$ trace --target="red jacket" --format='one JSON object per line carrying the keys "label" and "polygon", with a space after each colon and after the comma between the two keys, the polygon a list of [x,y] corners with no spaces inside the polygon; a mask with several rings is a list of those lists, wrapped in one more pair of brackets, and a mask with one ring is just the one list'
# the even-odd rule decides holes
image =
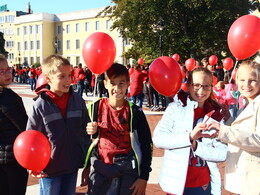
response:
{"label": "red jacket", "polygon": [[130,96],[133,96],[138,94],[143,91],[143,82],[144,82],[146,78],[146,74],[143,73],[137,70],[135,70],[130,76],[131,81],[130,84]]}

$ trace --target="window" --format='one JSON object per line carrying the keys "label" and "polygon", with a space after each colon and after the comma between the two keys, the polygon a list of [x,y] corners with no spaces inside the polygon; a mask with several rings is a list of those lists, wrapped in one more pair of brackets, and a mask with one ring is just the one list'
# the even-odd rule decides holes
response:
{"label": "window", "polygon": [[80,49],[80,40],[78,38],[76,41],[76,49]]}
{"label": "window", "polygon": [[30,64],[34,64],[34,57],[30,57]]}
{"label": "window", "polygon": [[40,41],[38,39],[36,42],[36,49],[39,50],[40,48]]}
{"label": "window", "polygon": [[130,44],[130,40],[131,39],[127,38],[125,40],[125,45],[130,45],[131,43]]}
{"label": "window", "polygon": [[80,24],[78,22],[76,25],[76,32],[80,32]]}
{"label": "window", "polygon": [[96,30],[100,30],[100,22],[98,21],[96,21]]}
{"label": "window", "polygon": [[36,25],[35,27],[37,28],[35,30],[37,34],[40,32],[40,25]]}
{"label": "window", "polygon": [[66,43],[66,49],[69,50],[70,50],[70,40],[67,40]]}
{"label": "window", "polygon": [[7,15],[9,16],[5,16],[5,22],[8,23],[14,22],[14,15]]}
{"label": "window", "polygon": [[20,50],[21,50],[21,45],[19,41],[17,44],[17,49]]}
{"label": "window", "polygon": [[24,50],[27,50],[28,49],[27,42],[26,40],[24,43]]}
{"label": "window", "polygon": [[61,49],[61,48],[62,44],[61,46],[62,42],[59,40],[58,41],[58,45],[57,50],[60,51]]}
{"label": "window", "polygon": [[62,33],[62,29],[61,25],[58,25],[57,30],[57,34],[61,34]]}
{"label": "window", "polygon": [[70,63],[70,57],[67,57],[67,59]]}
{"label": "window", "polygon": [[29,26],[29,33],[32,34],[33,34],[33,26]]}
{"label": "window", "polygon": [[6,47],[9,48],[15,47],[14,46],[14,41],[6,41]]}
{"label": "window", "polygon": [[70,25],[68,25],[70,24],[66,25],[66,33],[70,33]]}
{"label": "window", "polygon": [[32,41],[30,41],[30,49],[33,50],[34,48],[34,42]]}
{"label": "window", "polygon": [[85,30],[86,32],[90,31],[90,27],[89,22],[86,22],[85,25]]}
{"label": "window", "polygon": [[36,57],[36,62],[40,62],[40,57]]}
{"label": "window", "polygon": [[14,58],[14,53],[9,53],[8,56],[8,60],[13,60]]}
{"label": "window", "polygon": [[110,30],[111,24],[110,20],[106,20],[106,30]]}
{"label": "window", "polygon": [[17,28],[17,35],[20,35],[20,28]]}
{"label": "window", "polygon": [[80,57],[78,56],[76,56],[76,64],[78,65],[80,62]]}
{"label": "window", "polygon": [[5,22],[5,18],[6,17],[2,16],[0,18],[0,23],[4,23]]}
{"label": "window", "polygon": [[24,33],[25,36],[27,33],[27,27],[25,26],[23,27]]}
{"label": "window", "polygon": [[13,32],[13,28],[6,28],[6,35],[13,35],[14,33]]}

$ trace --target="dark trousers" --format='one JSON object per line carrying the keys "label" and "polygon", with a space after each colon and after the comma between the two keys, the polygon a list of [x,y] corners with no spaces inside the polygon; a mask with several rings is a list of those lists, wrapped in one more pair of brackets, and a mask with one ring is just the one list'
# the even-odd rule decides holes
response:
{"label": "dark trousers", "polygon": [[83,90],[85,89],[84,82],[85,81],[77,81],[77,92],[81,97],[83,94]]}
{"label": "dark trousers", "polygon": [[27,183],[28,177],[28,173],[26,169],[21,166],[17,163],[13,164],[8,164],[0,165],[0,194],[3,195],[24,195],[26,192]]}

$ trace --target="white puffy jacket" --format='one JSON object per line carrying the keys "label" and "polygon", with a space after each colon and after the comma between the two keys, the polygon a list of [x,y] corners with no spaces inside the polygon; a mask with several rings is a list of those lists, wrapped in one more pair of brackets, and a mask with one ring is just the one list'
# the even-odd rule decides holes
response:
{"label": "white puffy jacket", "polygon": [[[188,167],[189,158],[191,146],[189,135],[193,129],[194,115],[194,109],[198,107],[198,103],[187,98],[187,104],[184,108],[180,100],[170,103],[165,112],[162,118],[156,126],[153,136],[153,142],[156,147],[165,149],[163,162],[159,182],[161,187],[165,192],[173,194],[182,195],[183,193]],[[220,173],[216,162],[223,161],[226,159],[227,149],[226,145],[214,139],[206,138],[202,138],[202,142],[197,142],[197,148],[194,154],[200,157],[204,160],[206,160],[210,171],[211,183],[211,193],[214,195],[221,195],[221,182]]]}

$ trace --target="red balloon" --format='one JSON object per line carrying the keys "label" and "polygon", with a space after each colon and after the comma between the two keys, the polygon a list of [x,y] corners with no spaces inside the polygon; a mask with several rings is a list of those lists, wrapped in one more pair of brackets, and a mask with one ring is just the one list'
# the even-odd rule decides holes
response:
{"label": "red balloon", "polygon": [[128,70],[129,76],[134,72],[134,68],[129,68]]}
{"label": "red balloon", "polygon": [[185,65],[188,71],[192,71],[194,68],[196,64],[196,62],[194,58],[190,58],[185,61]]}
{"label": "red balloon", "polygon": [[175,54],[171,57],[177,61],[181,60],[180,59],[179,53],[178,55],[177,53]]}
{"label": "red balloon", "polygon": [[231,26],[229,30],[227,39],[229,48],[234,57],[238,60],[240,60],[248,58],[255,54],[260,48],[260,20],[257,16],[251,15],[245,15],[243,16],[238,18]]}
{"label": "red balloon", "polygon": [[166,56],[162,56],[154,60],[151,65],[149,71],[149,75],[150,81],[155,90],[159,92],[161,94],[165,96],[172,96],[176,94],[180,88],[181,87],[182,79],[182,75],[180,67],[177,61],[170,57]]}
{"label": "red balloon", "polygon": [[40,87],[43,87],[48,84],[44,77],[43,73],[41,73],[37,80],[36,85],[36,89]]}
{"label": "red balloon", "polygon": [[84,74],[80,74],[79,77],[80,81],[81,80],[85,78],[85,75]]}
{"label": "red balloon", "polygon": [[138,64],[142,65],[144,63],[144,59],[143,58],[139,58],[138,60]]}
{"label": "red balloon", "polygon": [[211,55],[209,58],[209,64],[213,66],[214,65],[218,62],[218,59],[216,55]]}
{"label": "red balloon", "polygon": [[233,59],[229,57],[228,57],[224,59],[223,62],[223,67],[228,71],[233,67],[234,63]]}
{"label": "red balloon", "polygon": [[113,40],[108,34],[101,32],[96,32],[87,37],[83,45],[83,51],[82,49],[83,58],[85,63],[92,72],[96,74],[101,74],[107,70],[112,64],[114,61],[116,54],[116,48],[115,44]]}
{"label": "red balloon", "polygon": [[19,164],[25,168],[32,171],[39,172],[43,170],[47,165],[50,159],[51,151],[51,147],[47,137],[40,132],[35,130],[28,130],[19,134],[15,140],[13,148],[15,157]]}

